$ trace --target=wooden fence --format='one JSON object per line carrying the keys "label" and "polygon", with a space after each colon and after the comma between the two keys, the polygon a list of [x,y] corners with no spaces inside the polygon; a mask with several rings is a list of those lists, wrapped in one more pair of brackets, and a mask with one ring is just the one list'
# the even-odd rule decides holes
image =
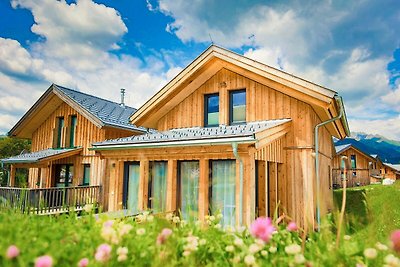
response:
{"label": "wooden fence", "polygon": [[82,210],[86,204],[90,204],[97,205],[100,201],[100,194],[101,186],[80,186],[78,187],[52,188],[31,189],[26,188],[0,187],[0,207],[7,207],[20,210],[25,213],[48,214],[52,214],[66,212],[74,210],[77,211]]}

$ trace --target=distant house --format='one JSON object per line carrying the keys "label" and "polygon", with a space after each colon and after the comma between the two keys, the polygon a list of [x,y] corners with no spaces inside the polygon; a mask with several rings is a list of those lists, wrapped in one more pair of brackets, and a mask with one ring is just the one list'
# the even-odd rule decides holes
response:
{"label": "distant house", "polygon": [[335,146],[336,154],[334,158],[334,163],[332,173],[333,187],[341,187],[342,183],[343,167],[345,162],[341,160],[342,156],[346,156],[347,158],[349,168],[347,174],[347,185],[348,187],[367,185],[371,183],[381,183],[383,179],[388,178],[394,180],[400,175],[400,171],[398,170],[396,165],[394,165],[382,162],[379,156],[374,154],[370,155],[351,144]]}
{"label": "distant house", "polygon": [[347,158],[349,168],[347,174],[347,187],[360,186],[367,185],[371,183],[371,176],[379,176],[379,168],[377,160],[369,154],[365,153],[351,144],[347,144],[345,145],[335,146],[336,154],[333,160],[334,163],[332,171],[333,185],[335,187],[342,187],[342,181],[343,169],[345,162],[341,160],[342,156],[346,156]]}
{"label": "distant house", "polygon": [[388,179],[395,180],[400,179],[400,164],[395,164],[383,163],[383,165],[381,169],[382,176],[385,178],[390,178]]}
{"label": "distant house", "polygon": [[32,189],[55,188],[64,188],[88,186],[101,186],[105,181],[106,161],[93,151],[89,150],[91,143],[99,141],[138,134],[145,132],[143,128],[137,127],[129,123],[129,116],[137,110],[123,104],[113,102],[53,84],[25,114],[9,132],[10,137],[32,139],[32,152],[1,160],[10,167],[9,186],[14,186],[16,168],[29,168],[28,188]]}
{"label": "distant house", "polygon": [[288,214],[302,224],[313,223],[316,216],[316,207],[320,208],[322,214],[332,207],[332,194],[329,177],[334,154],[332,136],[343,138],[349,134],[346,116],[322,127],[319,132],[320,187],[321,205],[317,207],[314,143],[314,129],[317,124],[336,117],[343,105],[336,92],[219,47],[212,45],[134,113],[131,117],[131,123],[156,130],[140,135],[94,143],[92,148],[107,160],[106,174],[109,183],[104,188],[105,204],[108,210],[130,209],[136,211],[151,209],[158,212],[179,211],[185,219],[197,218],[203,219],[206,214],[222,212],[224,225],[248,224],[257,216],[273,216],[276,211]]}

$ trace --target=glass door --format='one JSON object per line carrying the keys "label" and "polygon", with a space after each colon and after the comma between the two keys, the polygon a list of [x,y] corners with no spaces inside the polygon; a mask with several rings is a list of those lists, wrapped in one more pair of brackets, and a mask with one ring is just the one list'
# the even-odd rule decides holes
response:
{"label": "glass door", "polygon": [[135,214],[138,213],[139,209],[138,197],[139,195],[140,172],[140,166],[139,162],[129,162],[125,164],[124,191],[124,207]]}
{"label": "glass door", "polygon": [[58,164],[56,165],[55,182],[55,186],[58,187],[67,187],[72,186],[74,169],[73,164]]}
{"label": "glass door", "polygon": [[214,214],[220,212],[223,216],[221,223],[224,225],[228,225],[235,226],[235,213],[236,207],[235,198],[236,182],[235,184],[236,176],[236,165],[235,160],[212,160],[211,163],[210,187],[209,202],[211,206],[211,213]]}
{"label": "glass door", "polygon": [[180,161],[179,164],[178,187],[178,191],[177,206],[180,211],[182,218],[186,220],[194,220],[198,218],[198,207],[199,185],[199,161]]}

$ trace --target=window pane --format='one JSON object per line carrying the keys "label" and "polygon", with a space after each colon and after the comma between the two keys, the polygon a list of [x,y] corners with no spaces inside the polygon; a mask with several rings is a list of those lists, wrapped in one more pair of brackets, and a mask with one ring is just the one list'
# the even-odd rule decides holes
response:
{"label": "window pane", "polygon": [[69,142],[70,141],[69,145],[70,147],[74,147],[75,145],[75,133],[77,121],[77,117],[75,116],[71,116],[70,119],[71,117],[70,134],[70,138]]}
{"label": "window pane", "polygon": [[198,215],[198,203],[199,181],[199,161],[187,161],[185,162],[180,162],[180,198],[181,202],[180,204],[181,214],[184,220],[192,220],[197,219]]}
{"label": "window pane", "polygon": [[167,181],[167,162],[151,162],[150,192],[149,197],[150,197],[149,201],[150,207],[154,212],[161,212],[166,210],[166,203]]}
{"label": "window pane", "polygon": [[208,125],[218,125],[219,123],[219,96],[217,95],[213,95],[209,96],[206,96],[207,106],[207,120],[205,124]]}
{"label": "window pane", "polygon": [[231,92],[231,106],[230,110],[231,114],[231,119],[233,123],[241,122],[245,122],[246,120],[246,92],[244,91],[240,91],[236,92]]}
{"label": "window pane", "polygon": [[130,164],[128,168],[128,193],[127,206],[128,210],[133,211],[133,213],[137,213],[138,211],[138,201],[139,191],[140,171],[140,165],[138,164]]}
{"label": "window pane", "polygon": [[351,155],[351,168],[355,169],[356,167],[356,156],[355,155]]}
{"label": "window pane", "polygon": [[83,185],[89,185],[90,183],[90,166],[89,164],[85,164],[84,166],[84,170]]}
{"label": "window pane", "polygon": [[223,216],[222,221],[221,220],[222,225],[228,225],[235,226],[235,212],[236,208],[235,197],[235,190],[236,186],[235,182],[236,178],[236,165],[234,160],[227,160],[225,161],[212,161],[212,168],[211,199],[210,203],[212,213],[221,212]]}
{"label": "window pane", "polygon": [[59,117],[58,120],[57,138],[57,148],[61,148],[62,130],[64,126],[64,119],[63,117]]}

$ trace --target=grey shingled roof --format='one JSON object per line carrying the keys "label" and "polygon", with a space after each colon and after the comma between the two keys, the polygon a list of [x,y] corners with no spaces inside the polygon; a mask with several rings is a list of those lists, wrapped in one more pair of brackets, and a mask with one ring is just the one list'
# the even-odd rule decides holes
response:
{"label": "grey shingled roof", "polygon": [[80,150],[80,148],[66,148],[62,149],[48,149],[35,152],[33,152],[22,154],[4,159],[0,160],[4,163],[34,163],[46,158],[49,157],[53,156],[58,155],[76,150]]}
{"label": "grey shingled roof", "polygon": [[145,132],[145,128],[136,126],[129,123],[129,118],[137,109],[127,106],[122,107],[119,103],[114,102],[94,96],[54,84],[55,87],[62,93],[100,120],[103,124],[109,126],[114,126],[134,130]]}
{"label": "grey shingled roof", "polygon": [[154,131],[145,134],[121,138],[94,143],[93,146],[96,147],[118,145],[142,144],[144,145],[154,143],[162,143],[182,141],[191,141],[202,140],[206,141],[210,139],[220,139],[238,137],[254,137],[255,133],[289,122],[292,119],[282,119],[278,120],[274,120],[251,122],[244,124],[228,126],[223,125],[216,127],[197,127],[174,129],[160,132]]}
{"label": "grey shingled roof", "polygon": [[350,144],[345,144],[347,145],[343,145],[335,146],[336,155],[337,154],[338,154],[345,150],[352,145]]}

